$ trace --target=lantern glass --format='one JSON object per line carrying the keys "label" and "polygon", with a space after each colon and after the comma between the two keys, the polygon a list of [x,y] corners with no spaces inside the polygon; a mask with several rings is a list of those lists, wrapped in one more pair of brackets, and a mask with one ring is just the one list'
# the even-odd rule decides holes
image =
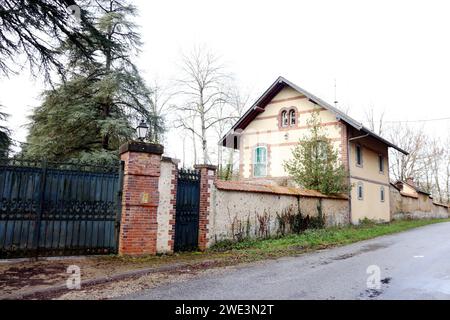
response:
{"label": "lantern glass", "polygon": [[142,141],[146,138],[148,131],[148,125],[144,122],[146,121],[142,120],[141,121],[137,128],[137,132],[138,138]]}

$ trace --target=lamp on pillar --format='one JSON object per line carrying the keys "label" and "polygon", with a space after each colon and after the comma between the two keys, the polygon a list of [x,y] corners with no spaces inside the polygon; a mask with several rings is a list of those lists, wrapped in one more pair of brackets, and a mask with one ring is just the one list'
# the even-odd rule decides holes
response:
{"label": "lamp on pillar", "polygon": [[148,126],[144,120],[141,120],[141,121],[137,128],[136,129],[138,138],[140,141],[144,141],[144,140],[147,136],[149,127]]}

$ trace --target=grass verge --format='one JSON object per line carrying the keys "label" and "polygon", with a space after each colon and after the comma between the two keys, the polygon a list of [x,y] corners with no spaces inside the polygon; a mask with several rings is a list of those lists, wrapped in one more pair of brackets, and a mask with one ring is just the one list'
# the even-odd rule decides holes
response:
{"label": "grass verge", "polygon": [[385,235],[392,234],[435,223],[445,222],[449,222],[450,219],[429,219],[427,220],[408,220],[396,221],[386,224],[364,223],[358,226],[349,226],[338,228],[316,229],[310,229],[298,234],[263,240],[246,240],[239,242],[235,242],[225,241],[217,243],[211,250],[213,252],[227,252],[239,256],[244,260],[257,260],[267,258],[274,258],[284,256],[294,255],[308,251],[344,245]]}
{"label": "grass verge", "polygon": [[219,242],[211,248],[205,252],[191,252],[177,253],[172,255],[137,257],[123,257],[113,256],[108,258],[123,264],[160,265],[179,262],[191,263],[205,269],[209,266],[222,266],[267,259],[271,259],[286,256],[293,256],[314,250],[340,246],[385,235],[396,233],[431,224],[445,222],[449,222],[450,219],[428,219],[426,220],[408,220],[396,221],[386,224],[364,223],[358,226],[349,226],[337,228],[317,229],[310,229],[298,234],[290,235],[267,239],[258,239],[246,240],[239,242],[225,241]]}

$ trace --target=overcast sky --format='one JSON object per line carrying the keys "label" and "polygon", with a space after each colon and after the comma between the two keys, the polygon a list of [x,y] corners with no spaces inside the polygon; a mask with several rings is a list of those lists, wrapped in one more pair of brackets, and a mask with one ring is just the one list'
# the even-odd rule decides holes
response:
{"label": "overcast sky", "polygon": [[[240,1],[230,0],[156,1],[140,0],[135,2],[140,11],[139,23],[145,45],[137,63],[150,83],[153,79],[168,80],[176,76],[176,66],[181,51],[189,50],[195,44],[205,44],[219,54],[236,77],[240,86],[252,92],[255,97],[260,94],[280,75],[331,103],[334,101],[334,79],[337,79],[337,97],[340,105],[345,108],[350,107],[350,115],[359,120],[363,120],[364,110],[370,107],[386,111],[385,120],[418,120],[450,117],[448,94],[450,86],[450,21],[448,17],[450,6],[449,1],[281,1]],[[26,130],[20,127],[27,122],[25,117],[38,102],[37,98],[42,88],[42,79],[32,80],[26,72],[20,76],[0,80],[0,102],[12,116],[10,126],[14,131],[14,139],[25,141]],[[442,135],[450,132],[450,120],[427,122],[425,127],[431,134]],[[175,146],[178,136],[170,130],[167,153],[172,156],[181,157],[179,145]]]}

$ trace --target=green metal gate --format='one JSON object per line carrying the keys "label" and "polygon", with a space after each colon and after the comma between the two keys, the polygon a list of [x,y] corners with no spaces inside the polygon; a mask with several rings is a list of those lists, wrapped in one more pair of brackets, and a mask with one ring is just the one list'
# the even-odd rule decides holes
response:
{"label": "green metal gate", "polygon": [[120,162],[114,166],[100,166],[72,163],[52,163],[44,161],[34,161],[19,159],[0,159],[0,258],[41,256],[104,254],[115,253],[117,249],[119,226],[123,166]]}

